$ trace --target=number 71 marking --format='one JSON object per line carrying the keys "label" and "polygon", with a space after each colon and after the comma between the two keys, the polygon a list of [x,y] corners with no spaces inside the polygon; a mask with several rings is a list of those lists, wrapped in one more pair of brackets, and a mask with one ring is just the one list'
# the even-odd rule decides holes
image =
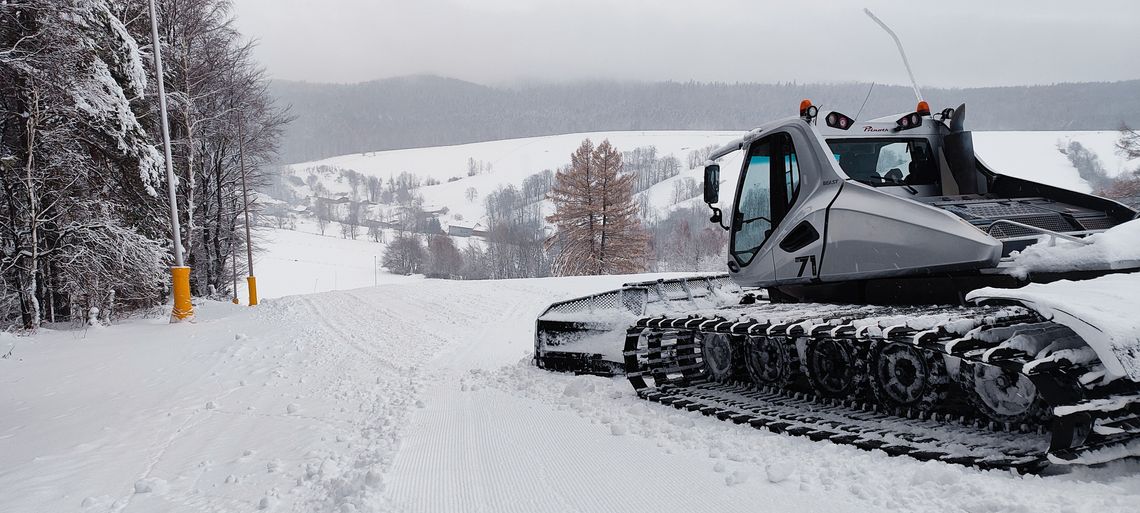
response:
{"label": "number 71 marking", "polygon": [[818,271],[816,261],[816,257],[813,255],[808,255],[806,256],[796,257],[794,261],[800,263],[800,266],[797,277],[802,277],[810,261],[811,271],[811,277],[818,277]]}

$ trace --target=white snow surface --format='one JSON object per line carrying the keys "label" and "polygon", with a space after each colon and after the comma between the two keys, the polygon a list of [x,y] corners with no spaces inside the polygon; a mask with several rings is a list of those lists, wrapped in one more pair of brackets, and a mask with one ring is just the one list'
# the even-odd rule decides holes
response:
{"label": "white snow surface", "polygon": [[1054,242],[1050,236],[1042,236],[1038,242],[1019,252],[1012,252],[1012,273],[1016,276],[1024,278],[1031,272],[1058,272],[1088,270],[1129,269],[1140,267],[1140,219],[1118,225],[1104,232],[1091,235],[1085,239],[1086,244],[1059,239]]}
{"label": "white snow surface", "polygon": [[1066,146],[1072,141],[1076,141],[1097,155],[1109,176],[1115,176],[1140,168],[1140,160],[1128,160],[1116,153],[1115,144],[1120,135],[1119,131],[996,131],[992,132],[974,132],[973,137],[976,154],[995,172],[1051,185],[1080,192],[1091,192],[1091,186],[1081,178],[1066,156],[1058,152],[1058,144]]}
{"label": "white snow surface", "polygon": [[1140,318],[1137,314],[1137,306],[1140,302],[1140,272],[1108,275],[1089,280],[1075,281],[1063,280],[1046,284],[1031,284],[1018,289],[982,288],[969,293],[965,299],[972,301],[999,299],[1018,301],[1047,318],[1069,327],[1093,348],[1111,375],[1126,376],[1135,381],[1140,381]]}
{"label": "white snow surface", "polygon": [[423,279],[352,290],[269,299],[255,309],[214,302],[199,303],[196,322],[170,326],[165,319],[138,319],[95,331],[43,331],[33,337],[0,336],[0,382],[0,511],[268,511],[530,512],[595,511],[651,512],[821,511],[1130,512],[1140,500],[1140,461],[1116,461],[1099,468],[1077,468],[1042,477],[965,468],[768,433],[638,399],[625,380],[548,373],[530,365],[535,317],[553,301],[606,290],[653,275],[470,282]]}
{"label": "white snow surface", "polygon": [[[255,254],[254,270],[256,275],[259,297],[270,298],[294,295],[408,282],[422,280],[422,275],[405,276],[391,273],[379,266],[387,244],[370,241],[365,234],[355,240],[341,237],[339,223],[331,222],[324,235],[319,234],[314,223],[304,220],[298,223],[297,230],[273,229],[261,230],[261,251]],[[239,276],[238,296],[244,302],[247,294],[245,279]],[[386,240],[392,240],[393,232],[385,230]],[[456,241],[457,246],[462,249],[467,242]]]}

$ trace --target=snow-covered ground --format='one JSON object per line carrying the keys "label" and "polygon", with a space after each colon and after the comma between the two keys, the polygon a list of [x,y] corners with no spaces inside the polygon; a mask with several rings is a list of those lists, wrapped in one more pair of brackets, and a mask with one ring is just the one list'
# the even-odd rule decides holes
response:
{"label": "snow-covered ground", "polygon": [[[137,319],[107,328],[43,332],[33,337],[0,336],[0,398],[0,511],[520,511],[838,511],[1133,511],[1140,500],[1140,462],[1132,460],[1032,477],[913,460],[763,432],[638,400],[625,380],[550,374],[530,366],[535,317],[552,301],[613,288],[623,282],[648,276],[462,282],[395,276],[374,268],[384,244],[340,238],[335,223],[324,236],[303,219],[298,230],[268,230],[256,267],[263,304],[256,308],[209,302],[199,305],[196,323],[169,326],[164,319]],[[336,165],[377,173],[407,171],[442,179],[464,173],[467,157],[493,163],[494,172],[422,189],[429,202],[461,201],[468,185],[486,191],[565,162],[584,134],[379,153]],[[1088,189],[1056,149],[1059,133],[1010,133],[978,139],[979,152],[995,168],[1078,190]],[[736,132],[599,134],[625,149],[653,144],[683,160],[687,151],[732,138]],[[1112,173],[1111,132],[1069,134],[1101,155]],[[668,182],[651,190],[654,205],[668,205]],[[1031,145],[1040,150],[1033,160],[1000,149]]]}
{"label": "snow-covered ground", "polygon": [[[339,223],[331,222],[324,235],[320,234],[315,224],[303,219],[295,230],[277,229],[262,229],[259,252],[254,255],[259,297],[269,298],[336,290],[345,290],[381,284],[391,284],[421,279],[421,276],[407,276],[392,274],[378,265],[384,254],[386,244],[370,240],[366,234],[355,240],[339,236]],[[246,295],[244,279],[239,277],[239,297],[244,303]],[[386,240],[391,240],[392,231],[385,231]]]}
{"label": "snow-covered ground", "polygon": [[529,365],[535,316],[553,300],[611,288],[629,276],[480,282],[426,280],[268,300],[255,309],[219,303],[201,304],[196,323],[169,326],[163,319],[130,321],[110,328],[42,333],[32,338],[1,337],[0,384],[0,511],[494,511],[544,512],[565,511],[927,511],[1126,512],[1140,502],[1140,461],[1127,461],[1040,477],[964,468],[772,434],[639,400],[623,380],[550,374]]}

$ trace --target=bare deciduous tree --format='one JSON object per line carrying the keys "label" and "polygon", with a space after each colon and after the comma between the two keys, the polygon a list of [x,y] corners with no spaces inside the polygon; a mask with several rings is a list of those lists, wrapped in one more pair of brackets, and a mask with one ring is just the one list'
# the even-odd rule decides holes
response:
{"label": "bare deciduous tree", "polygon": [[633,175],[622,174],[622,156],[607,140],[595,147],[587,138],[571,157],[571,166],[556,175],[554,187],[550,195],[555,207],[555,213],[546,219],[557,227],[557,231],[548,243],[548,247],[557,250],[554,260],[554,272],[561,275],[607,274],[640,272],[646,268],[647,236],[637,216],[637,206],[633,199]]}
{"label": "bare deciduous tree", "polygon": [[382,260],[382,265],[394,273],[408,275],[421,272],[427,259],[426,251],[421,241],[416,235],[404,232],[397,232],[397,234],[388,245]]}

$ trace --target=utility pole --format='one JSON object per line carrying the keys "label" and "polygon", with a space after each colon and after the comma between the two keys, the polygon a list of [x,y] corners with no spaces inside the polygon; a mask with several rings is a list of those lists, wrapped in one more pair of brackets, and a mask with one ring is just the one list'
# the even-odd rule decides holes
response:
{"label": "utility pole", "polygon": [[160,110],[160,123],[165,155],[165,165],[167,177],[168,194],[175,266],[171,268],[174,303],[171,315],[171,323],[193,319],[193,308],[190,295],[190,268],[185,266],[176,194],[176,179],[173,168],[164,82],[164,76],[155,0],[150,0],[149,5],[154,64],[157,84]]}
{"label": "utility pole", "polygon": [[247,285],[249,296],[249,305],[254,306],[258,304],[256,285],[256,279],[254,275],[254,270],[252,254],[252,246],[250,233],[249,201],[244,156],[244,140],[243,129],[244,121],[239,121],[238,129],[239,143],[239,161],[241,176],[244,205],[245,230],[248,265]]}
{"label": "utility pole", "polygon": [[237,256],[235,251],[231,256],[233,270],[233,283],[232,288],[233,292],[232,303],[236,305],[241,303],[237,295],[237,264],[236,262]]}
{"label": "utility pole", "polygon": [[[237,295],[238,281],[237,263],[236,246],[233,242],[234,237],[234,233],[231,231],[230,238],[231,264],[232,264],[232,303],[236,305],[241,303],[240,302]],[[236,213],[237,209],[237,199],[233,198],[232,212]]]}

